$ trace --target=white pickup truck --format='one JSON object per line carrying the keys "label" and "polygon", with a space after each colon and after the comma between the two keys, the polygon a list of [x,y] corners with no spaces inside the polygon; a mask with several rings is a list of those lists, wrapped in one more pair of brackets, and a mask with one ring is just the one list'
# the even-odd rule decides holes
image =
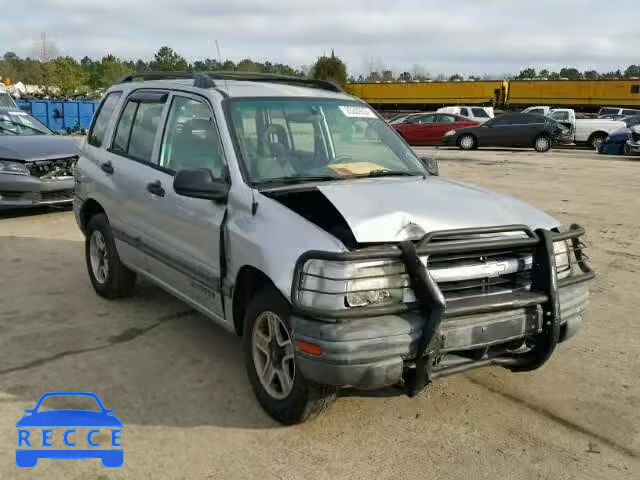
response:
{"label": "white pickup truck", "polygon": [[572,109],[567,109],[563,108],[553,109],[547,106],[537,106],[525,109],[522,113],[536,113],[545,115],[557,121],[570,129],[571,135],[564,138],[570,142],[572,141],[577,144],[586,144],[591,148],[597,150],[601,144],[611,132],[626,126],[625,122],[606,119],[590,119],[576,118],[576,112]]}

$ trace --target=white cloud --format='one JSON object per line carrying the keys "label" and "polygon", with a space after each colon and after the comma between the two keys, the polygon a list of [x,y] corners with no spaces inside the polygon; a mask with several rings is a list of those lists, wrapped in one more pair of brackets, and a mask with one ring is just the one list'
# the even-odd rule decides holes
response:
{"label": "white cloud", "polygon": [[638,63],[637,48],[640,42],[636,1],[619,0],[606,3],[608,9],[615,8],[618,15],[607,15],[600,0],[482,0],[457,0],[453,2],[434,0],[327,0],[320,2],[309,0],[180,0],[30,0],[28,16],[22,8],[4,8],[0,21],[0,46],[26,56],[41,31],[46,31],[62,52],[74,56],[100,56],[111,53],[127,58],[150,58],[160,45],[169,45],[189,59],[216,57],[215,40],[220,42],[223,57],[238,60],[246,57],[300,65],[312,63],[317,56],[334,49],[337,55],[345,59],[352,73],[362,73],[371,59],[379,59],[387,67],[397,71],[410,70],[415,64],[432,73],[495,73],[516,72],[524,66],[555,68],[566,66],[604,70],[622,68],[631,63]]}

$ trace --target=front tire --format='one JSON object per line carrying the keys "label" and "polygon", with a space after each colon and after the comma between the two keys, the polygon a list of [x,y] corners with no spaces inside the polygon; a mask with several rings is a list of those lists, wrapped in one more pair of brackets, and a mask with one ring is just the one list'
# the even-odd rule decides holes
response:
{"label": "front tire", "polygon": [[476,137],[470,134],[466,134],[461,136],[458,140],[458,146],[463,150],[471,150],[475,149],[477,145],[477,142]]}
{"label": "front tire", "polygon": [[534,149],[538,152],[544,153],[550,150],[552,144],[551,140],[548,136],[544,135],[540,135],[535,139],[534,144]]}
{"label": "front tire", "polygon": [[625,143],[622,149],[622,155],[630,155],[631,153],[631,147],[626,143]]}
{"label": "front tire", "polygon": [[606,136],[601,134],[594,134],[589,138],[588,145],[589,145],[591,149],[598,151],[601,145],[602,145],[606,138]]}
{"label": "front tire", "polygon": [[87,223],[85,245],[85,257],[90,280],[97,294],[108,299],[122,298],[131,294],[135,284],[136,274],[123,265],[117,252],[112,232],[106,215],[101,213],[93,216]]}
{"label": "front tire", "polygon": [[335,399],[336,387],[318,384],[304,378],[295,366],[295,355],[291,332],[288,322],[290,309],[288,304],[274,288],[266,288],[255,295],[248,305],[244,321],[243,340],[246,370],[254,392],[263,409],[273,418],[282,424],[289,425],[301,423],[313,418],[330,407]]}

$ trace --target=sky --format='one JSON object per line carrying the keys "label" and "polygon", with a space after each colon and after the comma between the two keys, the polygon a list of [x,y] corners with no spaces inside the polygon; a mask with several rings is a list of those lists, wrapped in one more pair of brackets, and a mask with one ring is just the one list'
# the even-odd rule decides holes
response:
{"label": "sky", "polygon": [[269,0],[27,0],[4,5],[0,10],[0,52],[13,51],[21,56],[34,55],[36,42],[44,31],[62,55],[100,57],[108,53],[127,59],[151,59],[159,46],[168,45],[190,61],[206,57],[217,58],[215,40],[219,42],[222,58],[238,61],[244,58],[301,66],[313,64],[316,58],[332,51],[347,63],[349,73],[356,76],[372,69],[443,74],[491,74],[516,73],[528,66],[558,70],[564,66],[609,71],[640,63],[640,10],[637,0]]}

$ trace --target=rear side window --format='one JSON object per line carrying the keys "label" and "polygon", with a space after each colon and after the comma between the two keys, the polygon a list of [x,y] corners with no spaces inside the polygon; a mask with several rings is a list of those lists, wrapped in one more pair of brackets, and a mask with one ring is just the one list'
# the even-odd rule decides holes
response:
{"label": "rear side window", "polygon": [[472,110],[474,117],[479,118],[489,118],[489,116],[485,110],[481,108],[472,108]]}
{"label": "rear side window", "polygon": [[551,114],[550,117],[555,120],[560,121],[569,121],[569,113],[566,111],[556,111]]}
{"label": "rear side window", "polygon": [[544,110],[540,108],[535,108],[530,110],[529,109],[528,113],[537,114],[544,114]]}
{"label": "rear side window", "polygon": [[154,98],[154,94],[141,93],[139,98],[132,94],[125,106],[116,128],[116,132],[111,150],[115,153],[124,155],[133,159],[151,163],[155,163],[152,159],[153,146],[160,125],[160,121],[167,95]]}
{"label": "rear side window", "polygon": [[516,123],[516,119],[514,115],[504,115],[502,116],[496,117],[492,120],[491,121],[491,125],[496,126],[512,125],[512,124]]}
{"label": "rear side window", "polygon": [[117,103],[122,93],[123,92],[111,92],[105,97],[96,114],[95,119],[88,136],[88,143],[94,146],[98,147],[102,146],[108,125]]}
{"label": "rear side window", "polygon": [[415,123],[422,124],[430,124],[436,122],[436,115],[425,115],[419,117],[415,119]]}
{"label": "rear side window", "polygon": [[469,112],[467,108],[461,108],[460,111],[460,115],[467,117],[469,116]]}
{"label": "rear side window", "polygon": [[454,123],[457,121],[463,121],[466,119],[457,118],[452,115],[444,115],[440,114],[442,115],[438,115],[438,120],[436,120],[440,123]]}
{"label": "rear side window", "polygon": [[599,112],[598,111],[598,115],[604,115],[617,114],[619,111],[619,109],[615,108],[601,108]]}

